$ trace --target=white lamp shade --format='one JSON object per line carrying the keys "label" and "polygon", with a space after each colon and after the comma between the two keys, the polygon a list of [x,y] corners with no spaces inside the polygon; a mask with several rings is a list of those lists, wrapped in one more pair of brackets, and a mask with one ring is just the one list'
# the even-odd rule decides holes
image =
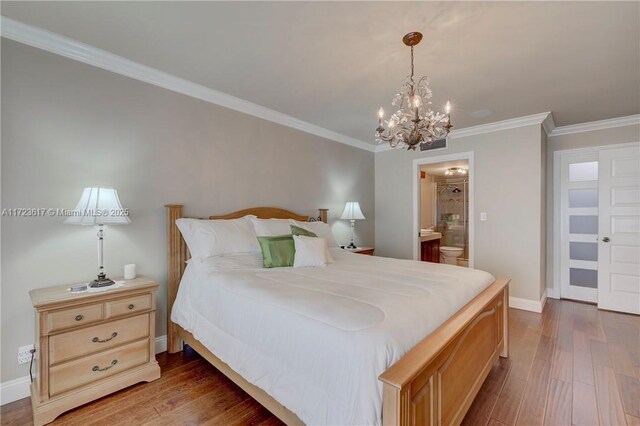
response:
{"label": "white lamp shade", "polygon": [[127,215],[126,215],[118,197],[116,189],[110,188],[103,188],[94,187],[90,188],[84,188],[81,198],[74,210],[72,215],[67,218],[63,223],[73,225],[123,225],[131,222]]}
{"label": "white lamp shade", "polygon": [[341,216],[341,219],[352,220],[361,220],[366,219],[362,212],[360,207],[359,202],[347,202],[344,210]]}

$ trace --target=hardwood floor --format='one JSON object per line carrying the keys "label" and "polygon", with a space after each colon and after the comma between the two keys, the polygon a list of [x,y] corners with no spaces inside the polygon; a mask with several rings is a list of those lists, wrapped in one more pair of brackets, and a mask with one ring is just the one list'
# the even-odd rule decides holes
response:
{"label": "hardwood floor", "polygon": [[[170,425],[181,424],[200,425],[204,424],[217,425],[238,425],[243,424],[282,425],[280,421],[190,348],[187,347],[184,352],[170,355],[166,352],[156,356],[161,368],[162,377],[154,382],[138,384],[68,412],[58,417],[51,425]],[[30,399],[26,398],[0,407],[0,421],[2,425],[27,425],[32,423]]]}
{"label": "hardwood floor", "polygon": [[463,422],[468,425],[613,425],[640,425],[640,317],[597,310],[596,306],[568,301],[548,300],[542,315],[514,309],[510,310],[510,325],[511,351],[509,360],[498,360]]}
{"label": "hardwood floor", "polygon": [[[500,359],[494,366],[463,422],[468,425],[626,425],[640,425],[640,317],[597,310],[595,306],[566,301],[549,300],[542,315],[514,309],[510,311],[511,354],[509,359]],[[188,349],[182,353],[171,355],[165,353],[157,355],[162,371],[162,378],[152,383],[136,385],[62,415],[52,424],[85,425],[123,425],[142,424],[155,425],[192,424],[228,425],[251,424],[274,425],[282,423],[193,351]],[[31,423],[30,400],[27,398],[1,407],[0,424],[5,425],[23,425]]]}

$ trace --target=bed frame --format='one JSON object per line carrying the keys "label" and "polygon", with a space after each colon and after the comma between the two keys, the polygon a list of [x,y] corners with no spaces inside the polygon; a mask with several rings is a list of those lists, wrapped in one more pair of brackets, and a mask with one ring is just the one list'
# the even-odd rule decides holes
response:
{"label": "bed frame", "polygon": [[[461,422],[498,357],[508,357],[508,289],[509,279],[499,278],[406,354],[379,377],[383,384],[383,425],[449,425]],[[190,333],[171,321],[170,315],[189,254],[185,243],[175,223],[177,219],[182,218],[182,205],[172,204],[167,206],[168,258],[168,320],[167,327],[168,352],[173,353],[181,351],[185,342],[261,404],[288,425],[300,425],[304,424],[296,415],[264,391],[247,381],[207,349]],[[263,207],[251,208],[220,216],[210,216],[209,219],[232,219],[252,214],[260,218],[293,219],[303,221],[327,221],[327,209],[320,209],[318,218],[300,215],[283,209]]]}

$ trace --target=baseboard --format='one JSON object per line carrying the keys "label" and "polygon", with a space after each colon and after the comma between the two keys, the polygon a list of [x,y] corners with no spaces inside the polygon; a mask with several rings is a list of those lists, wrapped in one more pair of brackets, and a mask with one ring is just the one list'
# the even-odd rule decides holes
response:
{"label": "baseboard", "polygon": [[[546,303],[547,297],[547,291],[548,291],[545,287],[545,290],[542,295],[540,303],[540,313],[543,310]],[[166,349],[166,344],[165,347]]]}
{"label": "baseboard", "polygon": [[548,298],[559,299],[560,299],[560,296],[559,291],[556,291],[556,288],[547,288],[546,290],[546,294]]}
{"label": "baseboard", "polygon": [[[30,378],[29,375],[1,383],[0,384],[0,405],[4,405],[30,396]],[[155,353],[158,354],[167,350],[167,335],[155,337]]]}
{"label": "baseboard", "polygon": [[30,394],[30,376],[25,376],[17,379],[11,380],[6,382],[0,383],[0,405],[2,405],[21,399],[28,397]]}
{"label": "baseboard", "polygon": [[509,297],[509,306],[512,308],[534,312],[541,313],[546,303],[547,295],[547,290],[546,288],[539,302],[537,301],[528,299],[513,297]]}
{"label": "baseboard", "polygon": [[162,335],[155,338],[155,352],[156,354],[161,353],[167,351],[167,337],[166,335]]}

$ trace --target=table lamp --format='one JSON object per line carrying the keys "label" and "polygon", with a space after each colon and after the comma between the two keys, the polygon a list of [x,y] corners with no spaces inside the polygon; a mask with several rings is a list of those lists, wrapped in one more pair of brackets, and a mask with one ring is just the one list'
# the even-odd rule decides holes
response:
{"label": "table lamp", "polygon": [[81,198],[73,212],[64,222],[64,224],[72,225],[97,226],[98,246],[98,275],[96,279],[89,283],[89,287],[103,287],[113,285],[114,281],[108,278],[105,273],[103,262],[103,249],[104,225],[125,225],[130,223],[128,216],[128,211],[123,208],[119,200],[116,189],[110,188],[104,188],[93,187],[89,188],[84,188]]}
{"label": "table lamp", "polygon": [[341,216],[341,219],[350,220],[351,228],[351,241],[350,245],[345,248],[349,249],[353,249],[357,248],[354,242],[354,236],[355,220],[364,220],[365,218],[362,212],[360,207],[359,202],[349,201],[351,202],[347,202],[344,210]]}

